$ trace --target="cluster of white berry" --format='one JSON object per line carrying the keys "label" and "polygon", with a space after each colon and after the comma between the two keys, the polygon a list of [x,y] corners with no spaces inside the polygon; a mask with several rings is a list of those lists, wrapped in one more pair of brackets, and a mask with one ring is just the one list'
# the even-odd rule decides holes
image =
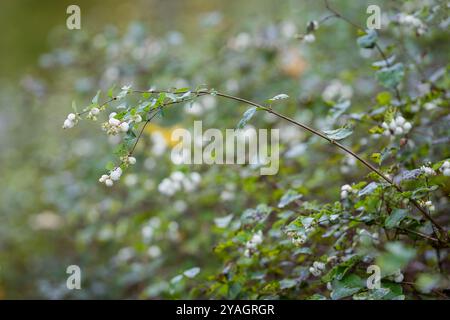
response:
{"label": "cluster of white berry", "polygon": [[262,231],[260,230],[254,234],[253,235],[251,239],[246,243],[246,248],[244,252],[244,254],[246,257],[250,257],[256,250],[258,245],[262,243],[263,239]]}
{"label": "cluster of white berry", "polygon": [[400,269],[398,270],[392,275],[389,277],[391,278],[397,283],[401,283],[404,279],[404,275],[402,273]]}
{"label": "cluster of white berry", "polygon": [[109,118],[108,122],[103,123],[102,128],[106,131],[108,135],[116,135],[120,132],[127,132],[129,129],[129,124],[128,122],[117,119],[114,117],[118,114],[116,112],[112,112],[109,116]]}
{"label": "cluster of white berry", "polygon": [[[122,175],[123,171],[121,167],[119,166],[114,169],[110,171],[109,175],[104,174],[99,178],[99,182],[101,183],[105,183],[106,186],[111,187],[113,186],[114,182],[114,181],[118,181]],[[129,165],[134,165],[136,162],[136,158],[128,155],[120,158],[122,164],[126,167]]]}
{"label": "cluster of white berry", "polygon": [[341,199],[345,199],[348,198],[349,194],[358,192],[357,191],[357,190],[352,188],[350,185],[346,184],[341,187],[341,194],[340,192]]}
{"label": "cluster of white berry", "polygon": [[309,268],[309,272],[315,276],[317,277],[320,276],[325,269],[325,263],[321,262],[315,261],[311,267]]}
{"label": "cluster of white berry", "polygon": [[120,158],[121,162],[127,165],[134,165],[136,162],[136,158],[128,155],[126,156],[124,156]]}
{"label": "cluster of white berry", "polygon": [[77,117],[74,113],[70,113],[65,120],[62,127],[64,129],[68,129],[73,128],[76,124],[78,120],[77,121]]}
{"label": "cluster of white berry", "polygon": [[450,162],[448,161],[446,161],[441,165],[440,170],[443,174],[445,176],[450,176]]}
{"label": "cluster of white berry", "polygon": [[158,187],[159,192],[166,195],[171,196],[182,189],[187,192],[191,192],[194,191],[201,181],[201,177],[199,173],[193,171],[191,174],[187,175],[179,171],[175,171],[169,177],[162,180]]}
{"label": "cluster of white berry", "polygon": [[87,117],[85,118],[90,119],[96,121],[97,119],[96,115],[97,116],[100,112],[100,109],[96,107],[93,107],[88,113]]}
{"label": "cluster of white berry", "polygon": [[293,231],[287,231],[286,233],[291,239],[292,243],[296,246],[300,246],[305,243],[307,239],[306,235]]}
{"label": "cluster of white berry", "polygon": [[120,167],[116,167],[115,169],[111,170],[109,175],[102,175],[99,180],[100,183],[106,183],[104,184],[108,187],[112,187],[114,183],[114,181],[118,181],[119,180],[121,176],[123,171],[122,170]]}
{"label": "cluster of white berry", "polygon": [[402,13],[398,15],[398,23],[409,27],[413,28],[417,34],[418,35],[423,35],[427,30],[427,26],[418,18],[414,16],[409,14]]}
{"label": "cluster of white berry", "polygon": [[424,175],[428,176],[432,176],[436,175],[436,172],[430,167],[424,165],[420,167],[420,170]]}
{"label": "cluster of white berry", "polygon": [[411,130],[412,126],[410,122],[406,121],[401,115],[393,119],[389,124],[385,122],[382,123],[382,127],[384,130],[383,134],[386,136],[402,135],[407,133]]}

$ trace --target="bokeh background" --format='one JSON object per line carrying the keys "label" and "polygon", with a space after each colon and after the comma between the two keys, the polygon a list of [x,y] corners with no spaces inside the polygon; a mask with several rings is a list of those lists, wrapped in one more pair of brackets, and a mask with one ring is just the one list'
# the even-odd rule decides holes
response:
{"label": "bokeh background", "polygon": [[[292,99],[279,107],[282,112],[322,129],[330,125],[324,118],[330,107],[323,102],[323,91],[332,83],[342,95],[352,99],[354,111],[365,112],[375,92],[380,90],[372,74],[371,61],[376,60],[376,52],[358,49],[355,42],[356,31],[346,23],[330,20],[319,28],[314,44],[304,44],[294,36],[305,31],[307,21],[324,17],[327,13],[321,1],[230,0],[76,1],[1,0],[0,5],[0,25],[2,32],[0,56],[0,210],[0,298],[182,298],[206,296],[191,288],[225,266],[214,251],[223,232],[221,227],[231,215],[240,215],[244,209],[260,203],[276,203],[286,188],[294,186],[309,198],[319,201],[333,201],[339,198],[340,186],[367,173],[365,169],[296,128],[264,115],[258,115],[252,123],[256,127],[282,128],[282,168],[278,177],[260,177],[258,169],[250,166],[175,166],[170,161],[170,132],[176,127],[191,128],[194,120],[202,119],[205,126],[223,129],[235,127],[246,107],[235,103],[214,98],[201,100],[192,107],[178,106],[149,127],[137,149],[138,164],[125,173],[120,185],[107,189],[97,181],[107,162],[114,159],[113,150],[117,141],[104,135],[98,123],[81,123],[69,132],[60,128],[74,100],[79,107],[87,106],[99,88],[105,92],[111,85],[131,84],[136,88],[194,87],[201,84],[261,102],[279,93],[288,93]],[[432,39],[404,41],[404,46],[415,55],[415,47],[410,43],[424,41],[426,47],[434,52],[429,68],[444,64],[448,58],[448,34],[438,32]],[[169,196],[157,189],[160,182],[175,171],[182,171],[187,182],[193,171],[201,174],[201,182]],[[333,1],[334,5],[359,24],[365,24],[367,1]],[[66,268],[74,263],[82,269],[82,290],[66,290]],[[71,3],[81,6],[81,30],[69,30],[65,27],[66,9]],[[369,1],[385,8],[403,8],[403,1]],[[361,132],[355,142],[357,148],[366,145],[369,139]],[[417,82],[413,78],[404,87],[414,94]],[[193,276],[181,281],[177,276],[190,269]],[[419,6],[418,2],[409,2],[411,6]]]}

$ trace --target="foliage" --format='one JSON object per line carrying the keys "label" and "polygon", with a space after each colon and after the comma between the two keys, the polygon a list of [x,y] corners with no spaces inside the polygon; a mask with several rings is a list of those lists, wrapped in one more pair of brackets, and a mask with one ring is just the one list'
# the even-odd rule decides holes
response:
{"label": "foliage", "polygon": [[[422,4],[418,1],[409,1],[410,5],[386,6],[388,25],[378,32],[364,31],[340,17],[320,18],[331,13],[320,5],[308,15],[316,19],[306,25],[288,13],[282,22],[265,21],[238,32],[227,30],[219,18],[203,29],[205,41],[186,41],[179,32],[163,36],[149,34],[145,24],[133,23],[123,36],[112,27],[94,36],[81,32],[45,56],[42,72],[46,74],[49,92],[44,99],[31,90],[35,106],[69,100],[75,94],[72,113],[63,124],[70,129],[61,133],[53,121],[49,129],[62,139],[45,140],[45,146],[58,145],[58,155],[35,149],[33,159],[21,168],[26,183],[35,182],[40,188],[22,190],[18,195],[13,188],[2,195],[2,209],[8,208],[11,232],[1,226],[1,237],[5,247],[0,253],[7,275],[0,283],[9,296],[21,296],[21,288],[30,288],[25,295],[54,298],[185,298],[272,299],[408,299],[445,297],[449,282],[448,273],[449,148],[449,70],[444,41],[449,37],[444,17],[445,3]],[[170,133],[177,127],[191,128],[195,119],[212,128],[279,128],[281,132],[280,172],[273,176],[260,176],[257,168],[249,165],[174,165],[170,160]],[[65,265],[78,264],[83,270],[83,291],[65,291]],[[367,289],[368,265],[379,265],[382,276],[380,289]],[[364,4],[350,3],[342,15],[365,18]],[[34,114],[54,120],[64,118],[65,106],[56,112],[31,110]],[[17,269],[32,273],[40,280],[22,284]],[[276,115],[283,115],[324,134],[319,136]],[[31,253],[30,241],[42,242],[30,256],[15,255],[12,251]],[[223,93],[255,102],[258,106],[224,97]],[[422,24],[409,24],[405,13],[421,20]],[[14,175],[7,175],[8,184],[21,186]],[[374,164],[371,170],[354,155]],[[32,232],[22,220],[29,217]],[[34,214],[13,215],[15,210]]]}

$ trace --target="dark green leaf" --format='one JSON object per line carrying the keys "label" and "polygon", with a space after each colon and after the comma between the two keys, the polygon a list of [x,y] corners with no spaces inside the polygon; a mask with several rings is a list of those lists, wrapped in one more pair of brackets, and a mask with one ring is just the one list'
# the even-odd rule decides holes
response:
{"label": "dark green leaf", "polygon": [[386,67],[376,72],[376,77],[380,84],[387,88],[393,89],[396,88],[403,78],[404,76],[404,67],[402,63],[398,63],[390,67]]}
{"label": "dark green leaf", "polygon": [[302,194],[300,194],[297,192],[293,190],[288,190],[282,197],[278,205],[279,208],[283,208],[292,202],[301,198],[302,198]]}
{"label": "dark green leaf", "polygon": [[243,116],[239,122],[237,126],[238,129],[242,129],[248,122],[253,116],[255,113],[257,109],[257,107],[250,107],[243,115]]}
{"label": "dark green leaf", "polygon": [[377,33],[375,30],[368,30],[366,34],[358,38],[357,41],[358,45],[362,48],[370,48],[370,49],[375,47],[376,42],[378,38]]}
{"label": "dark green leaf", "polygon": [[332,139],[333,140],[341,140],[351,135],[353,132],[350,128],[346,127],[345,127],[334,130],[324,130],[324,132],[328,138]]}
{"label": "dark green leaf", "polygon": [[407,215],[408,211],[404,209],[395,209],[391,214],[391,215],[386,218],[385,223],[385,227],[389,229],[391,229],[398,226],[402,219],[403,220]]}

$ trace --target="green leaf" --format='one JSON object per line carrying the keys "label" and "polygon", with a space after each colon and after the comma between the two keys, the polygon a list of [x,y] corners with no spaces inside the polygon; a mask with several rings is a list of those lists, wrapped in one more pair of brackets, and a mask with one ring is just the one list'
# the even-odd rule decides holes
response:
{"label": "green leaf", "polygon": [[350,107],[351,103],[349,100],[347,100],[336,104],[330,109],[330,113],[333,119],[335,120],[338,118]]}
{"label": "green leaf", "polygon": [[327,137],[333,140],[341,140],[351,135],[353,132],[350,128],[346,127],[343,127],[338,129],[332,130],[325,130],[323,131]]}
{"label": "green leaf", "polygon": [[113,98],[113,94],[115,87],[115,85],[111,86],[108,90],[108,93],[107,94],[109,98]]}
{"label": "green leaf", "polygon": [[378,61],[375,62],[371,65],[376,68],[386,67],[390,65],[392,65],[396,58],[396,56],[394,55],[384,60],[385,59]]}
{"label": "green leaf", "polygon": [[375,30],[368,30],[366,34],[358,38],[357,41],[358,45],[362,48],[369,48],[371,49],[375,47],[376,42],[378,38],[377,33]]}
{"label": "green leaf", "polygon": [[324,296],[320,294],[315,294],[313,295],[308,297],[307,300],[326,300],[328,299]]}
{"label": "green leaf", "polygon": [[256,207],[256,209],[246,209],[243,213],[241,217],[242,222],[245,224],[250,224],[258,222],[259,223],[264,221],[273,210],[274,209],[264,204],[261,204]]}
{"label": "green leaf", "polygon": [[199,267],[195,267],[190,269],[189,269],[183,272],[185,273],[183,273],[186,277],[190,278],[194,278],[200,271],[200,268]]}
{"label": "green leaf", "polygon": [[376,77],[380,84],[387,88],[393,89],[396,88],[403,78],[404,76],[404,67],[402,63],[398,63],[390,67],[386,67],[381,69],[376,72]]}
{"label": "green leaf", "polygon": [[332,283],[333,290],[331,293],[331,299],[336,300],[341,299],[352,295],[358,292],[365,287],[364,281],[358,276],[354,274],[350,274],[345,276],[340,280],[335,279]]}
{"label": "green leaf", "polygon": [[113,162],[111,161],[110,161],[106,164],[105,169],[108,170],[113,170],[114,168],[115,167]]}
{"label": "green leaf", "polygon": [[76,102],[74,99],[72,102],[72,108],[75,113],[78,113],[77,108]]}
{"label": "green leaf", "polygon": [[375,289],[364,292],[357,294],[356,293],[353,297],[354,300],[379,300],[383,298],[389,294],[391,292],[389,288],[378,288],[380,289]]}
{"label": "green leaf", "polygon": [[214,221],[217,227],[220,228],[226,228],[229,224],[231,221],[233,217],[233,214],[229,214],[229,215],[222,217],[215,218]]}
{"label": "green leaf", "polygon": [[370,156],[373,161],[379,165],[381,164],[381,153],[372,153],[371,156]]}
{"label": "green leaf", "polygon": [[382,298],[385,300],[404,300],[403,289],[401,285],[397,283],[389,281],[382,281],[381,287],[389,289],[389,293]]}
{"label": "green leaf", "polygon": [[114,153],[117,157],[121,157],[126,155],[128,154],[128,150],[126,144],[124,143],[122,143],[118,145],[114,151]]}
{"label": "green leaf", "polygon": [[340,280],[341,280],[354,265],[359,262],[361,258],[359,258],[361,257],[356,255],[351,258],[350,259],[335,266],[325,275],[320,279],[324,282],[330,282],[335,279]]}
{"label": "green leaf", "polygon": [[237,129],[242,129],[248,122],[253,116],[255,113],[257,109],[257,107],[251,107],[244,113],[242,118],[239,122],[237,126]]}
{"label": "green leaf", "polygon": [[187,93],[190,89],[189,87],[185,87],[183,88],[179,88],[173,91],[173,92],[178,94],[181,93]]}
{"label": "green leaf", "polygon": [[391,214],[391,215],[386,218],[385,223],[385,227],[389,229],[391,229],[398,226],[402,219],[403,220],[407,215],[408,211],[404,209],[395,209]]}
{"label": "green leaf", "polygon": [[383,276],[392,274],[398,270],[404,268],[408,264],[410,260],[414,258],[416,254],[416,250],[414,248],[407,246],[401,242],[390,242],[385,245],[387,251],[379,256],[376,260],[376,264],[380,266]]}
{"label": "green leaf", "polygon": [[288,190],[282,197],[278,205],[279,208],[283,208],[292,202],[301,198],[302,198],[303,195],[293,190]]}
{"label": "green leaf", "polygon": [[284,279],[279,282],[280,288],[281,289],[288,289],[294,287],[298,284],[298,281],[293,279]]}
{"label": "green leaf", "polygon": [[155,105],[155,107],[157,106],[161,106],[163,104],[166,97],[166,93],[162,92],[163,93],[160,93]]}
{"label": "green leaf", "polygon": [[286,94],[279,94],[275,96],[268,100],[268,101],[272,102],[280,100],[288,99],[290,97]]}
{"label": "green leaf", "polygon": [[178,275],[174,277],[170,280],[171,285],[172,284],[176,284],[180,282],[183,279],[183,275]]}
{"label": "green leaf", "polygon": [[439,275],[435,274],[424,273],[420,274],[415,283],[418,290],[424,293],[430,293],[434,288],[438,286],[441,279],[440,279]]}
{"label": "green leaf", "polygon": [[100,94],[101,91],[99,89],[96,94],[93,98],[92,100],[92,104],[98,104],[98,101]]}
{"label": "green leaf", "polygon": [[390,93],[391,92],[385,91],[378,93],[376,97],[377,103],[382,106],[384,105],[388,105],[391,103],[392,97]]}
{"label": "green leaf", "polygon": [[361,190],[358,192],[358,196],[360,197],[365,195],[370,194],[374,192],[378,186],[378,184],[374,182],[372,182],[367,185]]}

